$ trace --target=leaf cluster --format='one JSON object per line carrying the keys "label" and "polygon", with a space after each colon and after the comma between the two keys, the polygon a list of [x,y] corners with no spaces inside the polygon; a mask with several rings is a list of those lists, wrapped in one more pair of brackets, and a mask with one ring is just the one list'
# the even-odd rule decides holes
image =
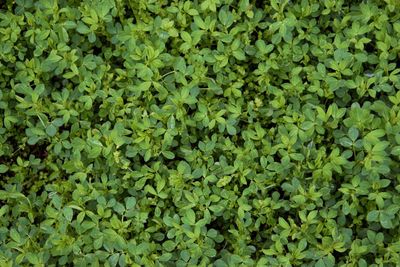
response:
{"label": "leaf cluster", "polygon": [[400,261],[400,169],[399,165],[400,147],[400,4],[394,0],[347,1],[343,0],[198,0],[187,1],[181,0],[7,0],[0,3],[0,266],[327,266],[397,266]]}

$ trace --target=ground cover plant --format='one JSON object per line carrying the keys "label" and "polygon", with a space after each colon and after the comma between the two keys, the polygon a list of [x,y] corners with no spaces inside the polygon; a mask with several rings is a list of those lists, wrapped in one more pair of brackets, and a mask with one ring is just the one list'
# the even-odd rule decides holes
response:
{"label": "ground cover plant", "polygon": [[0,6],[0,266],[327,266],[400,266],[400,164],[400,3],[396,0],[353,1],[341,0],[262,0],[2,0]]}

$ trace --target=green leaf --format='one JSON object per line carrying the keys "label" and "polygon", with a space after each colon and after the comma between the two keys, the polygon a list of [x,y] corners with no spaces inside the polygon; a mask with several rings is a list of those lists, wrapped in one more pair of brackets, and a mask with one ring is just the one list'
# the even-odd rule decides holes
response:
{"label": "green leaf", "polygon": [[33,253],[27,253],[26,258],[28,259],[29,263],[33,264],[34,265],[38,265],[40,264],[40,260],[37,254]]}
{"label": "green leaf", "polygon": [[136,203],[136,198],[134,197],[129,197],[125,199],[126,203],[126,207],[129,211],[129,209],[133,209],[136,205],[137,201]]}
{"label": "green leaf", "polygon": [[184,31],[181,33],[181,35],[182,39],[187,43],[191,44],[192,43],[192,39],[189,33]]}
{"label": "green leaf", "polygon": [[10,236],[15,242],[20,243],[22,242],[20,241],[22,241],[19,233],[13,228],[10,231]]}
{"label": "green leaf", "polygon": [[178,172],[182,174],[191,174],[191,168],[189,164],[185,161],[180,161],[177,167]]}
{"label": "green leaf", "polygon": [[353,145],[353,141],[346,137],[340,139],[340,144],[345,147],[351,147]]}
{"label": "green leaf", "polygon": [[357,128],[351,127],[350,129],[349,127],[348,135],[349,137],[353,142],[356,141],[359,135],[359,132]]}
{"label": "green leaf", "polygon": [[9,167],[8,166],[4,164],[0,164],[0,174],[5,173],[9,170]]}
{"label": "green leaf", "polygon": [[233,56],[237,59],[240,60],[245,60],[246,58],[246,57],[243,51],[241,50],[236,50],[232,51]]}
{"label": "green leaf", "polygon": [[379,212],[380,211],[374,210],[370,211],[367,215],[367,220],[370,221],[376,221],[378,220]]}
{"label": "green leaf", "polygon": [[397,146],[393,147],[393,148],[391,152],[391,154],[395,155],[396,156],[400,156],[400,146]]}
{"label": "green leaf", "polygon": [[84,34],[88,34],[90,32],[90,28],[85,25],[84,23],[80,22],[79,22],[77,27],[76,29],[78,33]]}
{"label": "green leaf", "polygon": [[165,250],[170,252],[173,251],[176,245],[175,242],[172,241],[172,240],[168,240],[164,242],[162,246],[164,246],[162,247],[166,249]]}
{"label": "green leaf", "polygon": [[51,137],[55,136],[57,132],[57,128],[52,124],[50,124],[46,127],[46,131],[47,135],[49,135]]}
{"label": "green leaf", "polygon": [[282,219],[284,218],[279,217],[279,224],[282,228],[286,229],[290,229],[290,225],[285,221],[287,220]]}
{"label": "green leaf", "polygon": [[162,154],[168,159],[174,159],[175,156],[173,152],[169,151],[162,151]]}
{"label": "green leaf", "polygon": [[383,213],[381,213],[380,216],[379,220],[383,228],[388,229],[394,228],[393,227],[392,221],[391,219],[387,214]]}
{"label": "green leaf", "polygon": [[190,225],[195,225],[196,221],[196,217],[195,213],[192,209],[188,209],[185,211],[185,215],[183,219],[184,222]]}
{"label": "green leaf", "polygon": [[73,212],[72,208],[68,207],[65,207],[63,210],[64,217],[69,221],[71,222],[73,217]]}

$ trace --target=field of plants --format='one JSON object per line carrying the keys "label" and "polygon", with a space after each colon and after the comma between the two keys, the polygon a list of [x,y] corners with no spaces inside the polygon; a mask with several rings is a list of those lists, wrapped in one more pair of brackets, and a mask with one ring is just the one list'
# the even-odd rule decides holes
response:
{"label": "field of plants", "polygon": [[387,267],[400,265],[400,2],[396,0],[91,0],[1,0],[0,5],[0,266],[83,266],[250,267],[296,266],[313,267]]}

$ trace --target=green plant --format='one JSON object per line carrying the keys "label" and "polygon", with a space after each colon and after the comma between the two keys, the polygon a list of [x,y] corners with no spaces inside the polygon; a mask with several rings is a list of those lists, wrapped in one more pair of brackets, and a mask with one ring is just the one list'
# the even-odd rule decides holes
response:
{"label": "green plant", "polygon": [[344,1],[290,0],[203,0],[199,1],[133,0],[8,0],[0,2],[0,266],[319,266],[397,266],[400,261],[399,231],[400,185],[400,71],[398,60],[400,53],[400,4],[393,0]]}

